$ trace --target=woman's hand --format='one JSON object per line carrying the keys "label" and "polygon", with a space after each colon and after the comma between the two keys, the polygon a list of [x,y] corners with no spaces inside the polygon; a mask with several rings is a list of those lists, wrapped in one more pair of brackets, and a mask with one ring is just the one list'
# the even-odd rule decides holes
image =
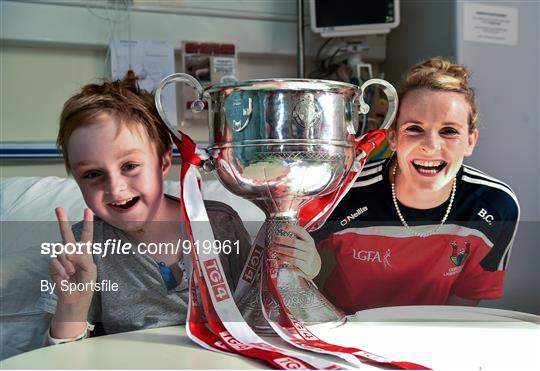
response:
{"label": "woman's hand", "polygon": [[274,236],[270,249],[277,254],[277,258],[282,262],[288,263],[296,267],[303,272],[306,277],[310,280],[317,276],[321,268],[321,259],[316,249],[314,240],[305,229],[297,225],[286,224],[282,228],[283,232],[292,234],[296,237],[278,236]]}

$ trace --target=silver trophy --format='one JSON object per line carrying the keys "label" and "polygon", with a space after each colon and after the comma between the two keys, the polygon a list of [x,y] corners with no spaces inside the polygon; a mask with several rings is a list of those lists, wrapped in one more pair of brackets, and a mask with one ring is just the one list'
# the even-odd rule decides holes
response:
{"label": "silver trophy", "polygon": [[[395,116],[397,107],[397,95],[393,86],[384,80],[372,79],[360,86],[332,81],[297,79],[276,79],[241,81],[214,85],[205,89],[190,75],[179,73],[168,76],[162,81],[156,91],[156,107],[171,133],[180,138],[177,131],[167,120],[161,102],[161,90],[171,82],[187,83],[196,90],[197,97],[191,108],[199,112],[204,106],[203,100],[208,100],[209,126],[209,160],[205,165],[206,170],[214,170],[221,182],[229,191],[254,203],[265,213],[267,230],[266,247],[272,246],[274,236],[283,234],[281,227],[287,223],[298,224],[298,209],[313,196],[334,192],[342,185],[358,155],[355,150],[354,139],[359,123],[359,115],[369,112],[369,106],[364,102],[363,93],[369,85],[380,84],[389,101],[389,109],[381,128],[387,128]],[[277,269],[277,287],[284,303],[295,318],[305,324],[342,323],[346,316],[325,298],[300,270],[287,264],[277,264],[272,260],[272,266]],[[263,275],[238,304],[247,323],[259,333],[271,332],[263,314],[261,300],[265,303],[266,315],[273,321],[279,321],[280,310]],[[263,264],[271,263],[267,259]]]}

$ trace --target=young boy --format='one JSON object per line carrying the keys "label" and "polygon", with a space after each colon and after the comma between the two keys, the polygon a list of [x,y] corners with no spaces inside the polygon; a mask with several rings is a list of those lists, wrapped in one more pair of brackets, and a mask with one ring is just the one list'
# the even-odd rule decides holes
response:
{"label": "young boy", "polygon": [[[108,246],[108,254],[81,249],[82,254],[64,252],[50,261],[49,270],[57,294],[42,298],[40,307],[53,314],[48,342],[54,344],[85,338],[93,326],[86,321],[101,323],[105,334],[185,323],[188,301],[188,279],[191,269],[189,254],[171,247],[166,251],[151,249],[149,244],[168,243],[172,246],[186,239],[178,199],[164,194],[162,182],[172,166],[171,140],[155,109],[153,95],[139,89],[134,78],[120,81],[88,85],[66,102],[61,115],[57,144],[62,150],[67,171],[73,175],[89,208],[84,211],[84,220],[71,228],[65,211],[61,208],[56,209],[64,245],[90,242]],[[206,200],[205,205],[216,240],[237,244],[238,248],[228,255],[221,254],[221,259],[230,287],[234,290],[250,247],[249,237],[236,212],[225,204]],[[131,249],[112,248],[131,243]]]}

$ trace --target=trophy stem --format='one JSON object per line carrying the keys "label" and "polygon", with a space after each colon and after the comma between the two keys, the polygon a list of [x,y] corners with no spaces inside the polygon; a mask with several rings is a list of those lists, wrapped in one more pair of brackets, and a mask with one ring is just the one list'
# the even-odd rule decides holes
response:
{"label": "trophy stem", "polygon": [[[276,256],[270,252],[265,251],[261,274],[241,301],[239,305],[241,313],[248,324],[259,334],[274,334],[273,330],[264,317],[261,297],[264,302],[267,316],[274,322],[282,322],[278,303],[270,289],[271,284],[264,273],[268,266],[276,270],[276,280],[277,290],[280,294],[284,304],[295,319],[307,325],[324,324],[331,327],[341,325],[346,319],[345,314],[328,301],[317,289],[314,283],[305,277],[303,273],[295,267],[285,263],[280,263]],[[280,217],[274,218],[270,217],[266,219],[267,232],[265,249],[270,249],[276,236],[288,235],[282,229],[284,224],[298,224],[298,219],[289,217]]]}

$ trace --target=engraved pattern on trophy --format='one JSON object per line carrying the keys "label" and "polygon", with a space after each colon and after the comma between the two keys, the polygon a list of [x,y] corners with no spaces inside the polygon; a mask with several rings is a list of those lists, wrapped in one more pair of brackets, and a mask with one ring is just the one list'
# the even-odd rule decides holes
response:
{"label": "engraved pattern on trophy", "polygon": [[292,115],[296,122],[298,124],[306,128],[310,128],[319,124],[321,119],[322,113],[320,108],[318,104],[311,94],[307,96],[302,98],[301,98],[294,108]]}
{"label": "engraved pattern on trophy", "polygon": [[230,119],[232,123],[232,127],[234,131],[239,132],[245,129],[249,122],[251,115],[253,111],[252,104],[252,100],[250,97],[244,98],[240,96],[236,95],[231,98],[232,104],[228,111],[226,106],[225,109],[225,113],[226,117]]}
{"label": "engraved pattern on trophy", "polygon": [[256,155],[255,159],[261,161],[265,161],[271,158],[279,158],[283,160],[303,160],[326,161],[343,161],[345,158],[343,154],[331,154],[326,152],[312,151],[305,152],[297,151],[290,151],[282,153],[268,152],[260,152]]}

